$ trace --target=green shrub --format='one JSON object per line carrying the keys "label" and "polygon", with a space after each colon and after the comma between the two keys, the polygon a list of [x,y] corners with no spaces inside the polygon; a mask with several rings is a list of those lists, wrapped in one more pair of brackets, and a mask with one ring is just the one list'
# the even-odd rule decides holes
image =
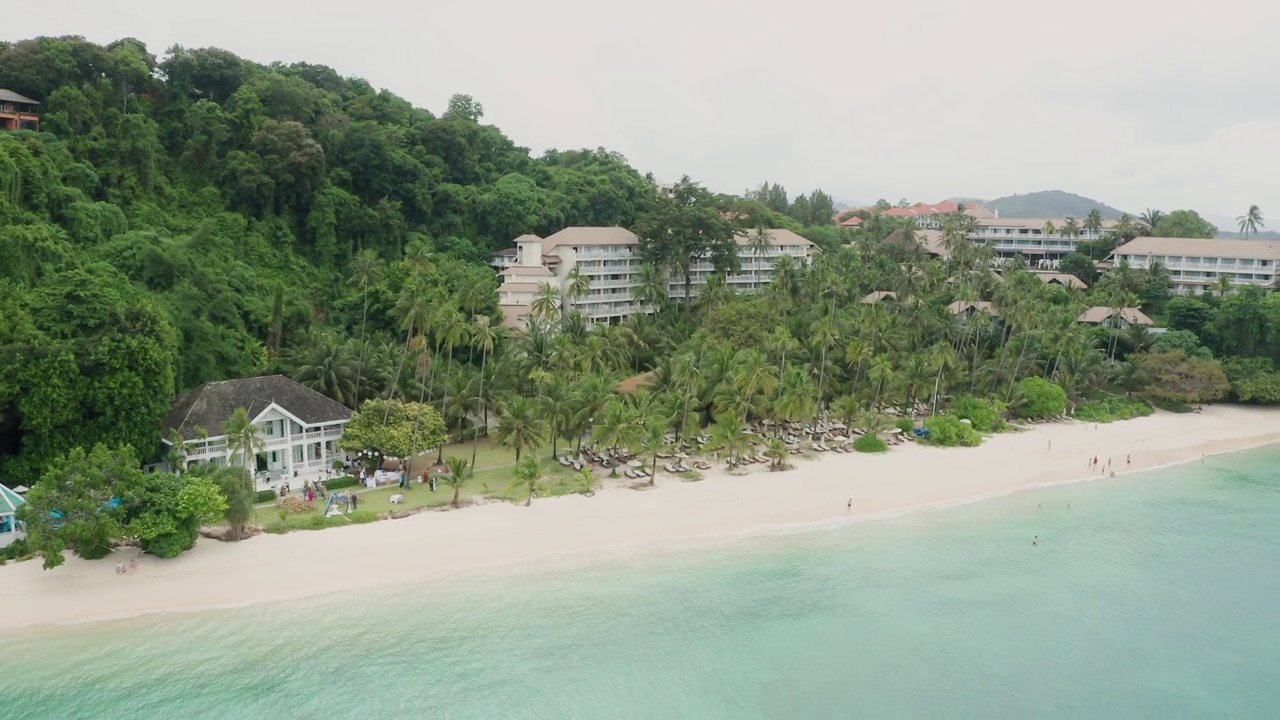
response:
{"label": "green shrub", "polygon": [[256,493],[256,503],[265,503],[274,502],[277,498],[277,494],[275,490],[261,490]]}
{"label": "green shrub", "polygon": [[911,434],[915,428],[915,422],[910,418],[903,417],[899,419],[894,425],[905,434]]}
{"label": "green shrub", "polygon": [[1077,407],[1074,414],[1076,419],[1088,422],[1105,423],[1150,415],[1152,411],[1151,406],[1144,402],[1117,397],[1112,397],[1101,400],[1084,403]]}
{"label": "green shrub", "polygon": [[1177,413],[1188,413],[1192,412],[1194,408],[1187,403],[1175,400],[1160,398],[1152,398],[1150,402],[1157,408],[1165,411]]}
{"label": "green shrub", "polygon": [[326,489],[331,491],[356,486],[359,484],[359,480],[351,476],[343,476],[324,482]]}
{"label": "green shrub", "polygon": [[999,430],[1003,424],[1002,418],[1004,410],[1004,405],[998,401],[985,401],[969,395],[962,395],[956,397],[952,403],[950,413],[958,418],[970,420],[974,429],[980,432],[994,432]]}
{"label": "green shrub", "polygon": [[963,446],[970,447],[979,445],[982,441],[981,435],[969,424],[962,422],[960,418],[949,414],[942,414],[929,419],[925,424],[925,429],[929,430],[929,435],[922,439],[927,443],[940,446]]}
{"label": "green shrub", "polygon": [[278,534],[301,530],[318,530],[354,524],[363,524],[379,520],[380,516],[375,512],[368,510],[359,510],[354,512],[327,517],[320,512],[310,513],[303,515],[282,515],[280,521],[273,523],[266,527],[267,532]]}
{"label": "green shrub", "polygon": [[888,443],[884,440],[873,434],[864,434],[856,439],[853,444],[854,449],[859,452],[870,453],[876,453],[888,451]]}
{"label": "green shrub", "polygon": [[1021,418],[1034,419],[1051,417],[1061,415],[1065,410],[1067,398],[1066,393],[1061,387],[1041,377],[1027,377],[1018,383],[1015,390],[1018,400],[1014,412]]}

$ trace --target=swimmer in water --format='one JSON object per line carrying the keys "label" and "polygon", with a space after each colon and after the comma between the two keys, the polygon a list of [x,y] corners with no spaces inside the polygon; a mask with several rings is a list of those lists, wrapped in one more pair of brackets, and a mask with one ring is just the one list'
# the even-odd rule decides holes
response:
{"label": "swimmer in water", "polygon": [[1033,537],[1032,545],[1034,546],[1038,544],[1038,535]]}

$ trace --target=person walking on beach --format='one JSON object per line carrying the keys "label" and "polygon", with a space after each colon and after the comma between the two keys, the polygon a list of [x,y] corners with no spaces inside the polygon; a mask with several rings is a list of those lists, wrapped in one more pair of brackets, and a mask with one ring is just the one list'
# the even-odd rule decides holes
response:
{"label": "person walking on beach", "polygon": [[847,505],[848,510],[851,511],[852,505],[852,500],[853,499],[849,498]]}
{"label": "person walking on beach", "polygon": [[1051,453],[1052,447],[1052,441],[1050,438],[1048,441],[1047,447],[1047,451]]}
{"label": "person walking on beach", "polygon": [[1126,466],[1131,466],[1131,457],[1127,453],[1126,458]]}
{"label": "person walking on beach", "polygon": [[124,574],[124,565],[122,561],[117,561],[116,572],[118,574]]}

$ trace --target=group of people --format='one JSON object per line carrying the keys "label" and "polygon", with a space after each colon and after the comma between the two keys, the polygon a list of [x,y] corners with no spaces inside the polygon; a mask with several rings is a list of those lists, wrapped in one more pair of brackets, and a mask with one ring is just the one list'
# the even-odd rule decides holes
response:
{"label": "group of people", "polygon": [[131,558],[127,566],[123,561],[118,561],[116,567],[116,574],[123,574],[136,572],[138,568],[138,563],[137,558]]}

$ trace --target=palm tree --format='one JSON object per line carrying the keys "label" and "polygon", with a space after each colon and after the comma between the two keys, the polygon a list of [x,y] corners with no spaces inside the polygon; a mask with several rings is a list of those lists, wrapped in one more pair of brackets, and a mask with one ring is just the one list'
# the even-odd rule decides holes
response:
{"label": "palm tree", "polygon": [[261,427],[254,424],[248,414],[247,409],[242,407],[236,409],[228,419],[222,423],[223,434],[227,437],[227,448],[230,455],[241,454],[243,466],[250,476],[254,474],[256,467],[256,455],[265,451],[265,443],[259,436]]}
{"label": "palm tree", "polygon": [[1056,235],[1057,231],[1056,225],[1050,220],[1046,221],[1042,228],[1043,235],[1047,236],[1051,236]]}
{"label": "palm tree", "polygon": [[554,286],[549,282],[540,282],[536,295],[530,305],[530,313],[544,320],[549,320],[556,315],[560,305],[560,295]]}
{"label": "palm tree", "polygon": [[387,398],[391,399],[399,388],[399,383],[403,368],[409,354],[410,343],[416,330],[425,327],[432,317],[432,304],[423,285],[412,280],[403,287],[394,309],[400,320],[401,327],[405,329],[406,335],[400,361],[394,377],[387,390]]}
{"label": "palm tree", "polygon": [[537,491],[541,474],[541,470],[537,459],[532,456],[527,456],[522,461],[518,461],[513,472],[514,480],[508,490],[509,494],[516,491],[521,491],[527,493],[525,503],[526,507],[530,506],[532,498]]}
{"label": "palm tree", "polygon": [[[616,449],[621,446],[630,445],[637,437],[639,427],[634,422],[626,404],[616,397],[604,404],[591,431],[592,437],[598,448],[609,448]],[[610,469],[610,477],[617,477],[616,463]]]}
{"label": "palm tree", "polygon": [[651,458],[651,470],[648,482],[652,486],[656,483],[657,465],[657,455],[666,445],[666,436],[669,426],[668,419],[660,416],[651,417],[642,424],[637,435],[639,442],[639,451],[650,454]]}
{"label": "palm tree", "polygon": [[1068,238],[1078,238],[1080,233],[1080,226],[1074,217],[1067,217],[1065,223],[1061,229],[1062,236]]}
{"label": "palm tree", "polygon": [[727,454],[728,460],[732,463],[745,451],[750,448],[752,443],[751,436],[746,433],[747,427],[745,423],[737,413],[724,413],[717,418],[711,429],[711,436],[707,448],[722,451]]}
{"label": "palm tree", "polygon": [[448,458],[447,464],[450,469],[450,474],[438,478],[453,490],[453,495],[450,506],[458,507],[460,491],[470,478],[474,476],[474,468],[468,473],[470,464],[466,458],[455,456]]}
{"label": "palm tree", "polygon": [[1255,204],[1250,206],[1247,213],[1237,218],[1239,230],[1246,240],[1250,234],[1256,235],[1260,228],[1265,228],[1262,213],[1258,205]]}
{"label": "palm tree", "polygon": [[771,459],[770,470],[782,470],[786,467],[785,462],[789,453],[786,443],[782,438],[776,437],[767,440],[765,454]]}
{"label": "palm tree", "polygon": [[1138,218],[1141,222],[1147,226],[1148,232],[1154,231],[1159,222],[1165,217],[1165,213],[1161,210],[1147,208]]}
{"label": "palm tree", "polygon": [[567,306],[573,304],[577,300],[587,296],[591,287],[589,276],[582,272],[580,266],[576,265],[568,273],[567,280],[567,284],[564,296],[565,300],[562,304],[562,311]]}
{"label": "palm tree", "polygon": [[1231,292],[1232,288],[1231,277],[1229,273],[1219,273],[1213,286],[1218,292],[1220,298]]}
{"label": "palm tree", "polygon": [[[470,329],[460,312],[455,308],[451,307],[441,308],[436,320],[436,331],[437,335],[446,347],[446,364],[447,374],[441,407],[449,407],[449,398],[450,380],[452,376],[454,350],[456,346],[468,342]],[[444,443],[439,448],[437,464],[443,461]]]}
{"label": "palm tree", "polygon": [[370,249],[363,249],[353,257],[351,263],[351,274],[347,282],[360,287],[362,295],[362,312],[360,336],[360,353],[352,407],[359,407],[361,381],[363,373],[368,302],[368,292],[369,286],[378,282],[382,276],[383,262],[376,252]]}
{"label": "palm tree", "polygon": [[647,307],[656,311],[664,307],[669,299],[669,287],[667,279],[661,270],[655,264],[647,263],[641,266],[636,278],[637,285],[635,298],[642,308]]}
{"label": "palm tree", "polygon": [[533,450],[540,446],[544,439],[542,430],[532,401],[528,398],[516,395],[507,401],[500,414],[495,438],[502,444],[515,448],[517,464],[519,463],[523,450],[527,448]]}
{"label": "palm tree", "polygon": [[[476,326],[472,334],[472,345],[480,350],[482,354],[482,362],[479,379],[480,386],[477,398],[480,404],[482,420],[487,427],[488,413],[488,407],[484,400],[484,383],[488,357],[492,353],[498,339],[497,330],[490,326],[490,318],[486,316],[476,316]],[[473,452],[471,462],[473,474],[477,455],[480,424],[477,421],[473,435]]]}
{"label": "palm tree", "polygon": [[1103,226],[1103,219],[1098,208],[1093,208],[1088,213],[1085,220],[1082,225],[1083,229],[1096,235],[1101,233]]}
{"label": "palm tree", "polygon": [[589,496],[594,495],[594,490],[598,484],[598,480],[593,469],[589,466],[585,466],[573,476],[573,480],[576,481],[580,488],[580,493]]}
{"label": "palm tree", "polygon": [[323,338],[306,349],[292,375],[293,380],[338,402],[352,408],[356,408],[356,391],[358,376],[356,365],[350,356],[347,346],[330,342],[328,338]]}

